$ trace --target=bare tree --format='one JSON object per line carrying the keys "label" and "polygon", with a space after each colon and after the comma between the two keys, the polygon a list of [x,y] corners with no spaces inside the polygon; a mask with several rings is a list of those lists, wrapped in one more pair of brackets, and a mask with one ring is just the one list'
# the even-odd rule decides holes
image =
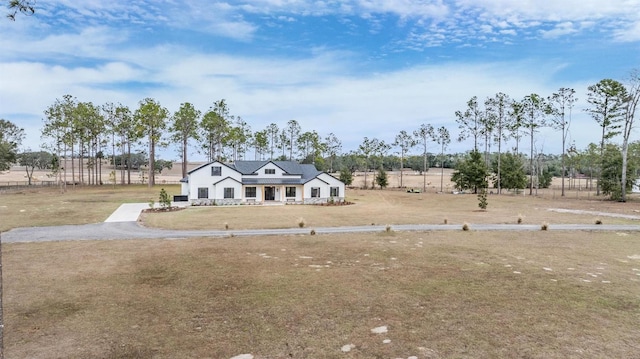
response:
{"label": "bare tree", "polygon": [[455,112],[457,122],[461,131],[457,140],[460,142],[468,138],[473,137],[474,141],[474,150],[477,150],[478,146],[478,138],[481,136],[482,120],[484,114],[478,105],[477,97],[473,96],[467,103],[467,108],[464,112],[460,111]]}
{"label": "bare tree", "polygon": [[510,137],[512,137],[515,141],[514,154],[519,157],[519,146],[522,136],[521,130],[524,126],[524,107],[522,103],[518,101],[514,100],[510,102],[510,108],[508,112],[508,115],[510,118],[508,122],[507,128],[510,133]]}
{"label": "bare tree", "polygon": [[634,125],[635,115],[638,103],[640,99],[640,73],[638,69],[632,70],[627,87],[627,95],[624,99],[624,121],[622,135],[623,135],[622,152],[622,162],[621,185],[621,201],[626,203],[626,193],[628,158],[629,139]]}
{"label": "bare tree", "polygon": [[18,13],[23,14],[27,16],[33,15],[35,12],[35,0],[10,0],[8,6],[10,11],[8,15],[7,13],[7,18],[15,22],[15,18]]}
{"label": "bare tree", "polygon": [[530,137],[530,164],[529,168],[530,172],[530,184],[529,182],[530,195],[533,195],[533,184],[534,162],[534,137],[536,132],[542,127],[546,125],[545,114],[548,113],[548,107],[546,101],[540,96],[534,93],[525,97],[522,102],[524,107],[524,111],[526,120],[524,127],[528,130]]}
{"label": "bare tree", "polygon": [[423,148],[423,192],[426,192],[426,175],[428,168],[428,155],[427,151],[428,145],[429,140],[433,140],[434,136],[434,127],[430,124],[422,124],[418,130],[414,131],[414,137],[416,138],[416,142],[419,142]]}
{"label": "bare tree", "polygon": [[266,129],[269,141],[270,156],[269,158],[270,160],[274,160],[274,148],[278,148],[279,136],[279,129],[276,123],[271,123]]}
{"label": "bare tree", "polygon": [[444,152],[447,146],[451,141],[449,132],[446,127],[442,126],[442,127],[438,128],[436,138],[437,143],[441,145],[441,158],[440,162],[441,172],[441,185],[440,192],[443,192],[444,165]]}
{"label": "bare tree", "polygon": [[562,139],[562,155],[561,159],[562,175],[561,196],[565,196],[565,179],[566,167],[565,163],[566,151],[566,142],[571,122],[571,116],[573,105],[577,100],[575,96],[575,90],[570,88],[560,88],[557,92],[548,97],[550,107],[552,116],[551,123],[554,128],[561,131]]}
{"label": "bare tree", "polygon": [[286,132],[287,136],[287,148],[289,151],[289,160],[291,161],[293,158],[293,153],[295,146],[296,141],[301,132],[301,128],[299,124],[296,120],[291,120],[287,122],[287,126],[284,131]]}
{"label": "bare tree", "polygon": [[416,145],[415,139],[404,130],[401,130],[396,136],[393,145],[400,148],[400,187],[403,188],[403,176],[404,160],[405,156],[410,149]]}
{"label": "bare tree", "polygon": [[505,130],[508,126],[507,115],[511,100],[508,95],[501,92],[490,98],[485,101],[486,111],[486,116],[489,121],[494,124],[494,140],[498,146],[497,169],[497,193],[501,194],[501,151],[503,140],[506,140],[506,132]]}
{"label": "bare tree", "polygon": [[149,143],[149,154],[148,171],[149,175],[148,186],[152,188],[155,184],[155,154],[156,146],[162,137],[163,130],[166,126],[166,120],[168,117],[168,110],[160,105],[160,103],[151,98],[146,98],[139,102],[139,107],[135,112],[134,116],[137,120],[138,128],[139,133],[147,136]]}
{"label": "bare tree", "polygon": [[325,138],[324,142],[324,146],[326,150],[328,156],[330,160],[330,172],[333,173],[334,171],[333,164],[336,157],[342,150],[342,144],[341,142],[334,133],[329,133]]}

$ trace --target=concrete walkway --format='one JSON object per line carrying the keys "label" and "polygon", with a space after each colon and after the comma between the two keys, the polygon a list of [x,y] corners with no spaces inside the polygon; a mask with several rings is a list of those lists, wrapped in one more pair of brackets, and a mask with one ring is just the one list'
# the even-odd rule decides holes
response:
{"label": "concrete walkway", "polygon": [[[149,209],[149,203],[126,203],[119,206],[104,222],[108,223],[119,222],[136,222],[143,209]],[[185,207],[188,206],[188,202],[172,202],[171,206]],[[155,208],[160,208],[159,204],[155,203]]]}
{"label": "concrete walkway", "polygon": [[119,206],[104,222],[108,223],[117,222],[136,222],[143,209],[149,208],[149,204],[139,203],[126,203]]}

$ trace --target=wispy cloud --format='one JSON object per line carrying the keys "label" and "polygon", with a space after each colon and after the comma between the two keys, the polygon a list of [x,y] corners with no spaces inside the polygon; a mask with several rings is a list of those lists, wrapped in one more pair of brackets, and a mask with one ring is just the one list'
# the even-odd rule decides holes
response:
{"label": "wispy cloud", "polygon": [[[584,61],[585,55],[562,48],[585,33],[610,46],[618,46],[616,70],[633,61],[625,51],[640,39],[640,0],[558,0],[394,0],[257,0],[217,1],[127,0],[99,1],[54,0],[38,2],[38,15],[12,23],[0,21],[0,44],[1,116],[14,116],[33,129],[40,121],[43,109],[68,92],[82,101],[119,102],[134,107],[143,97],[154,97],[173,112],[185,100],[205,111],[216,99],[227,98],[233,113],[241,116],[257,130],[271,122],[282,123],[297,118],[304,127],[324,133],[339,130],[346,149],[355,146],[365,135],[390,140],[394,131],[416,129],[423,121],[456,129],[453,114],[472,96],[483,98],[502,91],[518,99],[533,91],[545,96],[563,86],[582,91],[608,68],[594,60]],[[588,118],[572,135],[584,143],[591,134]],[[543,52],[547,48],[558,48],[553,55]],[[529,43],[540,46],[527,53]],[[582,74],[569,76],[578,67]],[[526,41],[518,50],[508,51]],[[580,48],[591,44],[579,43]]]}

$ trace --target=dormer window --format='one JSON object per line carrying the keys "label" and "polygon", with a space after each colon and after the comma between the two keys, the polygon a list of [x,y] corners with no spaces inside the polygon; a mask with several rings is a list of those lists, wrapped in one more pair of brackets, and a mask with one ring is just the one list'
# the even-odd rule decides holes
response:
{"label": "dormer window", "polygon": [[222,167],[220,166],[212,166],[211,169],[211,176],[221,176],[221,171]]}
{"label": "dormer window", "polygon": [[265,169],[265,174],[273,174],[271,175],[275,174],[275,169]]}

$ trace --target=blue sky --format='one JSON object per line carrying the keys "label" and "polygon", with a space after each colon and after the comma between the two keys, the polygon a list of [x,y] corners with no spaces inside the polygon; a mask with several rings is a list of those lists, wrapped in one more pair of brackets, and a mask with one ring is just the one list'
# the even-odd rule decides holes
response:
{"label": "blue sky", "polygon": [[[233,115],[240,116],[256,131],[273,122],[281,126],[295,118],[304,130],[316,130],[322,137],[332,131],[342,140],[344,152],[355,149],[365,136],[378,138],[390,143],[400,130],[413,131],[423,123],[447,127],[455,139],[459,131],[453,113],[464,109],[469,98],[476,96],[482,100],[501,91],[518,100],[534,92],[546,97],[564,86],[576,89],[578,98],[569,137],[581,149],[598,140],[598,126],[585,112],[587,87],[606,77],[622,81],[634,67],[640,67],[640,0],[387,0],[320,1],[304,0],[205,1],[87,0],[37,0],[35,16],[18,16],[15,22],[0,19],[0,117],[17,123],[27,131],[26,148],[38,149],[44,109],[67,93],[82,101],[123,103],[134,109],[142,98],[153,97],[173,113],[182,102],[190,102],[204,112],[217,100],[225,98]],[[536,151],[560,153],[560,133],[545,128],[536,142]],[[470,142],[452,142],[449,152],[470,150]],[[166,151],[162,157],[176,159],[175,151]]]}

